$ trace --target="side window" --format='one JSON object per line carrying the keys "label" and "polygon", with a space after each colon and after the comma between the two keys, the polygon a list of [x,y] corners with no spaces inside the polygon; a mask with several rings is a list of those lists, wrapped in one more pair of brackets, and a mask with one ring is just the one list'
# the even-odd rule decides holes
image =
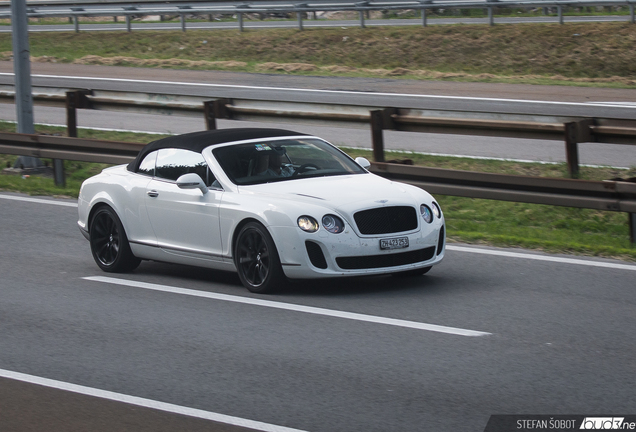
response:
{"label": "side window", "polygon": [[158,151],[154,151],[156,152],[149,153],[142,161],[137,171],[137,173],[149,176],[155,176],[155,164]]}
{"label": "side window", "polygon": [[199,175],[209,187],[214,180],[214,178],[208,167],[203,157],[200,153],[190,151],[181,149],[162,149],[158,151],[155,176],[159,178],[175,181],[182,175],[189,173],[195,173]]}

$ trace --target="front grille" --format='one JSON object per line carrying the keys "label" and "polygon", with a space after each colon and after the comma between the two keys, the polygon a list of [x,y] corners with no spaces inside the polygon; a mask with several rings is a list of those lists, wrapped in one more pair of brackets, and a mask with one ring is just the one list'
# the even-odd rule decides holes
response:
{"label": "front grille", "polygon": [[435,245],[424,249],[398,253],[367,256],[345,257],[339,257],[335,259],[340,268],[349,270],[358,269],[369,269],[376,268],[393,267],[427,261],[434,257],[435,251]]}
{"label": "front grille", "polygon": [[317,243],[310,241],[306,241],[305,243],[308,256],[313,266],[322,269],[327,269],[328,266],[324,255],[321,248]]}
{"label": "front grille", "polygon": [[410,231],[416,229],[418,225],[417,213],[414,207],[406,206],[394,206],[392,207],[384,207],[371,209],[358,212],[354,214],[354,219],[361,234],[366,235],[384,234]]}

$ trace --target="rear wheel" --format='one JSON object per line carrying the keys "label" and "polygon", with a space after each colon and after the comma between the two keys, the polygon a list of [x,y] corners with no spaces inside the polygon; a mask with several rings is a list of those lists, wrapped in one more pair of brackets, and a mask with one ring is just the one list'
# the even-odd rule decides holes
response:
{"label": "rear wheel", "polygon": [[235,249],[235,263],[240,280],[249,291],[256,293],[269,293],[282,286],[286,281],[274,242],[266,228],[258,222],[251,222],[242,227],[236,238]]}
{"label": "rear wheel", "polygon": [[139,266],[141,260],[133,255],[125,232],[122,224],[116,213],[110,207],[104,206],[97,210],[92,218],[89,229],[91,250],[94,260],[101,269],[107,272],[125,272],[133,270]]}

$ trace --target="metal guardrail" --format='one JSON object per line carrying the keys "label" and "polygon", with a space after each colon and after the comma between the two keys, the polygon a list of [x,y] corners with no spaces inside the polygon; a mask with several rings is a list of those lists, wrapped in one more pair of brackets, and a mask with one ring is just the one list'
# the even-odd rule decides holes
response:
{"label": "metal guardrail", "polygon": [[[577,177],[579,172],[578,143],[591,142],[636,145],[636,120],[519,114],[515,113],[412,109],[375,106],[247,99],[239,98],[212,100],[208,97],[153,93],[97,90],[77,90],[64,88],[32,87],[33,102],[38,105],[63,107],[67,109],[67,123],[70,129],[75,130],[76,109],[87,109],[196,117],[203,118],[206,129],[216,129],[216,119],[281,122],[322,125],[327,126],[344,126],[356,128],[371,128],[375,161],[384,162],[383,130],[522,138],[546,139],[564,142],[569,172],[572,177]],[[13,103],[15,92],[13,85],[0,85],[0,102]]]}
{"label": "metal guardrail", "polygon": [[[240,2],[227,6],[198,6],[196,2],[179,2],[175,5],[168,5],[142,7],[136,2],[130,2],[125,6],[118,6],[121,2],[110,2],[106,3],[95,1],[69,6],[67,10],[52,9],[50,10],[42,9],[42,3],[29,2],[28,18],[57,17],[69,17],[74,23],[75,32],[79,32],[79,17],[114,16],[121,16],[125,18],[127,31],[132,31],[131,18],[142,15],[171,15],[181,17],[181,31],[186,31],[185,15],[199,15],[228,14],[237,16],[239,29],[243,31],[243,15],[248,14],[266,14],[276,13],[297,14],[298,30],[303,30],[303,13],[312,13],[330,11],[358,11],[360,27],[365,27],[365,11],[415,10],[420,11],[423,26],[427,26],[427,11],[435,9],[487,9],[489,24],[494,26],[494,8],[556,8],[560,25],[564,23],[563,8],[568,7],[625,6],[629,8],[631,22],[636,23],[635,5],[636,0],[558,0],[512,1],[487,0],[483,1],[442,1],[426,0],[414,1],[374,2],[365,0],[357,2],[292,2],[288,3]],[[11,14],[0,7],[0,18],[11,18]],[[99,5],[99,9],[91,9],[86,6]],[[70,5],[70,1],[62,4]],[[50,6],[49,2],[44,5]]]}
{"label": "metal guardrail", "polygon": [[[370,171],[386,178],[411,184],[436,194],[560,206],[595,209],[606,211],[628,212],[629,216],[630,236],[631,243],[636,244],[636,183],[616,181],[591,181],[545,178],[461,171],[386,163],[372,162]],[[0,153],[93,162],[122,164],[132,161],[144,144],[40,135],[9,133],[0,133]]]}
{"label": "metal guardrail", "polygon": [[[110,163],[125,163],[133,159],[143,145],[139,144],[71,138],[77,135],[76,109],[92,109],[203,117],[207,129],[216,129],[216,119],[310,123],[332,126],[370,127],[375,161],[370,170],[382,176],[413,184],[439,194],[595,209],[629,213],[630,240],[636,244],[636,184],[618,181],[597,182],[568,179],[553,179],[447,170],[384,163],[383,130],[394,130],[527,138],[531,137],[565,141],[570,174],[574,176],[578,173],[577,142],[619,143],[636,146],[636,120],[625,120],[497,113],[420,110],[353,105],[343,105],[239,99],[215,99],[192,96],[125,92],[59,89],[34,87],[33,94],[35,104],[63,107],[67,110],[68,137],[2,133],[0,137],[0,153],[62,159]],[[13,92],[6,86],[0,86],[0,102],[13,102]]]}

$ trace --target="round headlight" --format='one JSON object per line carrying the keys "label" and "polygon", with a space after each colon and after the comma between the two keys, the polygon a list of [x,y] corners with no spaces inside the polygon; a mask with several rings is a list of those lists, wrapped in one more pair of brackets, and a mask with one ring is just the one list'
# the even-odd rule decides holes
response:
{"label": "round headlight", "polygon": [[318,223],[313,217],[309,216],[302,216],[298,218],[297,223],[300,228],[304,231],[312,233],[317,231],[319,229],[319,225]]}
{"label": "round headlight", "polygon": [[431,223],[433,220],[433,214],[431,210],[427,205],[423,204],[420,207],[420,211],[421,215],[423,218],[427,223]]}
{"label": "round headlight", "polygon": [[343,221],[338,216],[332,215],[325,215],[322,219],[322,224],[325,229],[330,233],[337,234],[343,232],[345,226]]}
{"label": "round headlight", "polygon": [[433,207],[433,209],[432,207],[433,212],[437,218],[441,218],[441,213],[442,215],[441,209],[437,203],[433,201],[432,203]]}

